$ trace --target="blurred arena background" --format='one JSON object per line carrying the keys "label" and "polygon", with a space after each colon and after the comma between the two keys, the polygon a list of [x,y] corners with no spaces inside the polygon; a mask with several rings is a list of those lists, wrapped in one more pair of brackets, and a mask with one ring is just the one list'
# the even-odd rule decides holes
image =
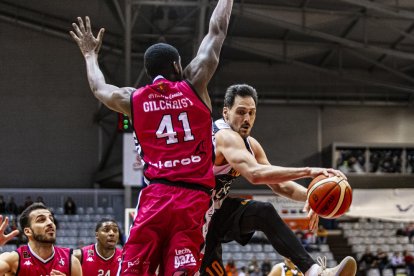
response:
{"label": "blurred arena background", "polygon": [[[330,234],[323,244],[308,236],[309,250],[315,255],[326,255],[332,264],[345,255],[353,255],[359,260],[367,249],[375,253],[385,251],[390,259],[395,252],[414,254],[414,128],[413,89],[414,77],[414,2],[407,0],[236,0],[219,67],[209,87],[214,105],[214,118],[220,117],[223,96],[227,86],[236,83],[247,83],[255,87],[259,94],[259,108],[253,135],[261,141],[271,163],[283,166],[322,166],[338,168],[346,172],[355,195],[350,214],[338,220],[321,221]],[[175,45],[182,55],[183,65],[188,63],[205,32],[214,1],[206,0],[76,0],[44,1],[0,0],[0,129],[0,195],[6,206],[3,211],[13,219],[17,215],[5,209],[12,197],[19,208],[30,197],[33,202],[40,198],[55,211],[59,225],[58,244],[74,247],[94,241],[93,227],[102,215],[114,217],[122,225],[127,225],[140,188],[140,166],[136,161],[132,145],[123,139],[130,139],[130,132],[122,115],[110,111],[98,103],[89,90],[82,56],[68,33],[77,16],[90,16],[95,33],[102,27],[106,28],[100,62],[108,81],[119,86],[139,86],[147,83],[142,62],[143,51],[152,43],[162,41]],[[233,189],[234,194],[272,202],[294,229],[303,228],[302,206],[273,196],[270,191],[240,180]],[[254,256],[260,265],[268,258],[273,264],[281,260],[259,232],[251,245],[243,247],[231,243],[224,246],[226,261],[233,259],[238,267],[249,266]],[[76,203],[76,214],[65,214],[64,206],[69,196]],[[378,265],[360,272],[379,275]],[[1,248],[4,252],[17,247],[18,240]],[[408,276],[409,271],[399,268],[395,271]],[[382,273],[393,273],[389,265]]]}

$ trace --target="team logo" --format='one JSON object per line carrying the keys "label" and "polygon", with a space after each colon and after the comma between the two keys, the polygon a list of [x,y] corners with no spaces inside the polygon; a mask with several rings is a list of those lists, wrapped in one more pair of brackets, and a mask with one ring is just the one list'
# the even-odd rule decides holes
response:
{"label": "team logo", "polygon": [[88,250],[87,252],[87,256],[90,257],[90,256],[94,256],[94,250]]}
{"label": "team logo", "polygon": [[26,251],[23,251],[23,258],[30,258],[30,254]]}

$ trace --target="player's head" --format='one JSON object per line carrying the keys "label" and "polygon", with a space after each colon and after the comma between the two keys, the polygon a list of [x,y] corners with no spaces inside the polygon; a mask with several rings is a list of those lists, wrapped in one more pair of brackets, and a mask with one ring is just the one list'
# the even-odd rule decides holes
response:
{"label": "player's head", "polygon": [[225,121],[229,124],[232,129],[240,134],[244,138],[250,135],[251,129],[253,126],[256,116],[256,107],[258,98],[256,90],[252,87],[246,84],[237,84],[229,87],[225,93],[223,113],[223,117]]}
{"label": "player's head", "polygon": [[181,59],[177,49],[171,45],[164,43],[158,43],[149,47],[146,51],[144,55],[144,64],[147,74],[152,80],[159,75],[161,75],[166,78],[172,81],[180,80],[183,78],[182,74]]}
{"label": "player's head", "polygon": [[119,228],[117,223],[114,219],[106,218],[102,218],[97,224],[95,230],[95,234],[97,242],[99,245],[106,249],[115,249],[116,245],[118,242],[120,233],[119,232]]}
{"label": "player's head", "polygon": [[36,202],[27,207],[20,215],[20,225],[24,234],[26,235],[30,242],[31,241],[54,244],[56,240],[56,227],[53,215],[49,209],[42,203]]}

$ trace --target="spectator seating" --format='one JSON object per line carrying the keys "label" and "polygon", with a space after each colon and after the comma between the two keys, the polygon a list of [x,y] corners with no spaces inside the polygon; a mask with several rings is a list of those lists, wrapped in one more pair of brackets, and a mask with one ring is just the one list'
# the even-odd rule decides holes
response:
{"label": "spectator seating", "polygon": [[[355,253],[358,259],[359,259],[367,247],[374,253],[379,249],[386,251],[390,258],[393,252],[402,252],[406,250],[410,252],[414,255],[414,244],[410,242],[408,236],[397,236],[397,229],[405,229],[406,223],[375,220],[368,221],[364,220],[361,220],[357,222],[342,222],[338,225],[343,231],[344,236],[348,239],[348,244],[352,246],[353,253]],[[372,271],[369,273],[377,273]]]}

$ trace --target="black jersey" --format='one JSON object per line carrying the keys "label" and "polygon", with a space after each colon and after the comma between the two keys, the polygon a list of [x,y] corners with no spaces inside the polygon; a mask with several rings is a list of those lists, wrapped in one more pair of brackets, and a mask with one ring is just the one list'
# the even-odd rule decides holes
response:
{"label": "black jersey", "polygon": [[[230,164],[226,164],[220,166],[214,165],[213,169],[216,181],[215,191],[215,195],[214,199],[216,208],[220,207],[223,201],[229,193],[230,187],[236,178],[240,176],[240,173],[233,168],[232,168]],[[223,129],[230,129],[230,127],[223,119],[219,119],[214,122],[213,129],[213,133],[215,134],[219,131]],[[246,146],[247,150],[253,154],[250,143],[247,136],[247,138],[243,138],[244,142]]]}

